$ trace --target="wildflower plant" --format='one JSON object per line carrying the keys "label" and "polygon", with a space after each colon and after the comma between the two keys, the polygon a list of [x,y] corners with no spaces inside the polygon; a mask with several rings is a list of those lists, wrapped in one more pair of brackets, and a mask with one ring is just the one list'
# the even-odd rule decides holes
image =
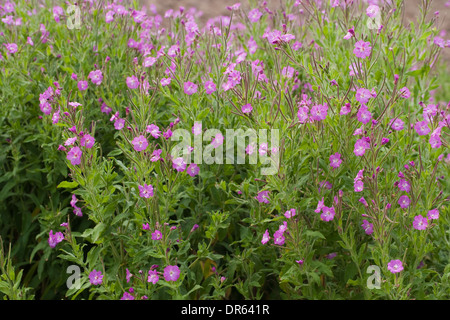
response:
{"label": "wildflower plant", "polygon": [[[163,13],[125,1],[78,1],[81,18],[80,28],[67,28],[71,16],[64,14],[69,4],[46,1],[36,9],[26,0],[1,0],[2,23],[0,60],[3,109],[0,114],[2,142],[0,196],[2,207],[18,212],[16,199],[23,199],[23,212],[33,212],[29,217],[7,217],[8,225],[22,225],[29,237],[14,239],[19,252],[35,265],[27,277],[36,283],[48,279],[41,298],[104,299],[450,299],[449,275],[450,124],[448,74],[438,58],[449,44],[439,37],[439,17],[428,18],[431,1],[423,0],[420,15],[408,24],[402,19],[406,1],[312,1],[286,0],[281,8],[270,8],[267,1],[248,1],[249,9],[238,4],[228,7],[229,15],[216,17],[200,24],[197,9],[174,8]],[[369,289],[367,267],[378,265],[383,280],[380,289]],[[68,265],[81,267],[80,286],[65,287]],[[230,129],[253,133],[244,136],[240,153],[228,156],[236,137],[226,134]],[[28,122],[35,127],[31,136],[20,124]],[[276,169],[270,174],[261,174],[268,163]],[[22,184],[10,179],[20,174]],[[34,155],[26,152],[30,142]],[[276,144],[275,129],[281,139]],[[0,292],[11,297],[7,289]]]}

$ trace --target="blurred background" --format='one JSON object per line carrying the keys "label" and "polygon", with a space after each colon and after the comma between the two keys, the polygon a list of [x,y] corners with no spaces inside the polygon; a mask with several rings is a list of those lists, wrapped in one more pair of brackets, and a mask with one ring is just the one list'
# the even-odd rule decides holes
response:
{"label": "blurred background", "polygon": [[[163,14],[166,10],[173,9],[178,9],[181,5],[187,10],[192,7],[194,7],[203,13],[199,18],[199,21],[203,23],[209,19],[221,15],[229,15],[230,11],[227,10],[226,7],[238,2],[240,2],[244,8],[248,8],[248,0],[141,0],[142,4],[148,6],[152,4],[156,6],[159,14]],[[441,23],[444,31],[440,36],[446,40],[450,40],[450,0],[432,0],[432,14],[439,10],[439,23]],[[410,20],[415,19],[420,13],[420,5],[423,0],[405,0],[405,19]],[[281,4],[285,0],[267,0],[269,8],[274,9],[279,8]],[[446,48],[442,53],[446,62],[450,62],[450,48]],[[322,0],[326,2],[330,0]]]}

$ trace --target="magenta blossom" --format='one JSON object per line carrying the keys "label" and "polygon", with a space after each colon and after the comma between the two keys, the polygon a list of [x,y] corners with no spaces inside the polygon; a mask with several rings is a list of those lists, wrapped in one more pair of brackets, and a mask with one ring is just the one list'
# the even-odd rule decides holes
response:
{"label": "magenta blossom", "polygon": [[90,71],[88,78],[89,79],[95,84],[98,86],[102,83],[103,77],[102,71],[100,70]]}
{"label": "magenta blossom", "polygon": [[370,90],[363,88],[359,88],[358,90],[357,88],[356,97],[355,95],[356,100],[360,102],[362,104],[367,104],[369,100],[372,96]]}
{"label": "magenta blossom", "polygon": [[365,124],[369,123],[372,119],[372,113],[368,110],[367,106],[363,105],[359,110],[357,114],[358,121],[363,122],[361,123]]}
{"label": "magenta blossom", "polygon": [[285,238],[283,234],[283,231],[279,230],[274,233],[274,244],[282,246],[285,242]]}
{"label": "magenta blossom", "polygon": [[252,10],[248,13],[248,16],[249,20],[253,23],[258,22],[262,15],[262,13],[256,8]]}
{"label": "magenta blossom", "polygon": [[388,264],[388,270],[392,273],[396,273],[400,272],[404,269],[401,261],[399,260],[391,260]]}
{"label": "magenta blossom", "polygon": [[157,230],[155,230],[151,235],[152,240],[160,240],[162,239],[162,235],[161,231]]}
{"label": "magenta blossom", "polygon": [[428,226],[428,222],[427,218],[424,217],[420,215],[416,216],[415,217],[413,223],[413,228],[417,230],[425,230]]}
{"label": "magenta blossom", "polygon": [[295,216],[296,214],[296,209],[289,209],[291,210],[287,210],[284,215],[285,217],[289,219]]}
{"label": "magenta blossom", "polygon": [[53,235],[53,230],[50,230],[49,235],[48,243],[51,248],[55,248],[57,244],[64,240],[64,236],[62,232],[57,232],[54,234]]}
{"label": "magenta blossom", "polygon": [[400,89],[400,97],[405,98],[405,99],[409,98],[411,94],[408,88],[406,87],[404,87]]}
{"label": "magenta blossom", "polygon": [[263,203],[269,204],[270,203],[269,201],[270,199],[268,195],[269,193],[269,191],[265,190],[267,191],[262,191],[258,193],[258,194],[255,198],[258,202]]}
{"label": "magenta blossom", "polygon": [[330,166],[333,168],[338,168],[341,164],[342,163],[341,154],[337,153],[334,154],[329,157],[330,162]]}
{"label": "magenta blossom", "polygon": [[79,81],[77,85],[79,90],[81,91],[85,91],[88,87],[88,81]]}
{"label": "magenta blossom", "polygon": [[251,105],[252,104],[247,104],[243,106],[242,105],[241,111],[244,113],[250,113],[253,109]]}
{"label": "magenta blossom", "polygon": [[164,268],[164,277],[166,281],[177,281],[180,275],[180,270],[178,266],[174,265],[175,266],[170,265]]}
{"label": "magenta blossom", "polygon": [[327,117],[328,105],[326,104],[322,105],[316,105],[311,108],[311,118],[314,120],[319,121],[323,120]]}
{"label": "magenta blossom", "polygon": [[368,17],[373,18],[374,18],[378,15],[380,10],[378,6],[373,4],[366,9],[366,13]]}
{"label": "magenta blossom", "polygon": [[198,85],[197,87],[197,85],[189,81],[184,83],[184,93],[188,95],[191,95],[197,92]]}
{"label": "magenta blossom", "polygon": [[192,164],[191,163],[187,169],[187,173],[192,177],[196,176],[199,172],[200,170],[197,164],[193,163]]}
{"label": "magenta blossom", "polygon": [[90,271],[89,277],[90,283],[93,285],[98,285],[102,284],[103,275],[102,275],[101,271],[97,271],[94,269],[91,273]]}
{"label": "magenta blossom", "polygon": [[204,83],[205,91],[207,94],[211,94],[217,90],[217,88],[214,82],[212,81],[207,81]]}
{"label": "magenta blossom", "polygon": [[183,172],[186,168],[187,164],[186,163],[182,157],[179,157],[173,160],[173,168],[179,172]]}
{"label": "magenta blossom", "polygon": [[367,235],[371,235],[373,232],[373,224],[368,222],[367,220],[363,220],[363,224],[360,226],[362,226],[364,230]]}
{"label": "magenta blossom", "polygon": [[154,196],[154,190],[152,185],[147,185],[145,182],[143,186],[141,185],[138,186],[139,192],[140,197],[145,198],[149,198]]}
{"label": "magenta blossom", "polygon": [[262,244],[266,244],[270,239],[270,237],[268,229],[266,229],[265,233],[263,235],[261,242]]}
{"label": "magenta blossom", "polygon": [[398,131],[400,131],[404,129],[404,122],[400,119],[398,118],[393,121],[392,120],[391,127],[392,129]]}
{"label": "magenta blossom", "polygon": [[398,184],[398,188],[403,191],[405,191],[409,193],[411,188],[410,185],[410,184],[407,180],[401,179]]}
{"label": "magenta blossom", "polygon": [[74,147],[68,152],[67,157],[67,158],[71,163],[73,165],[77,165],[81,164],[81,160],[82,152],[80,148],[78,147]]}
{"label": "magenta blossom", "polygon": [[418,135],[422,136],[423,135],[427,135],[431,130],[428,125],[428,122],[426,121],[420,121],[416,123],[414,127]]}
{"label": "magenta blossom", "polygon": [[317,207],[315,210],[316,213],[320,213],[325,206],[324,203],[324,197],[320,200],[319,201]]}
{"label": "magenta blossom", "polygon": [[399,198],[398,202],[401,208],[405,209],[406,208],[409,206],[411,201],[408,196],[404,195]]}
{"label": "magenta blossom", "polygon": [[80,142],[81,146],[85,146],[87,148],[92,148],[95,143],[95,141],[94,137],[90,136],[89,134],[85,134],[81,139]]}
{"label": "magenta blossom", "polygon": [[146,131],[147,132],[151,134],[155,139],[159,138],[161,134],[160,130],[158,126],[153,124],[151,124],[147,126]]}
{"label": "magenta blossom", "polygon": [[133,148],[137,151],[143,151],[148,147],[148,143],[146,138],[142,135],[136,137],[132,140]]}
{"label": "magenta blossom", "polygon": [[438,209],[435,209],[428,211],[428,216],[427,214],[428,219],[433,220],[437,220],[439,217],[439,213]]}
{"label": "magenta blossom", "polygon": [[139,81],[137,77],[133,75],[131,77],[127,77],[126,79],[126,83],[129,89],[137,89],[139,86]]}
{"label": "magenta blossom", "polygon": [[370,145],[365,138],[361,138],[363,139],[358,139],[354,147],[354,152],[356,156],[363,156],[365,153],[366,149],[370,149]]}
{"label": "magenta blossom", "polygon": [[370,42],[365,42],[362,40],[359,41],[355,43],[355,47],[353,52],[356,56],[356,57],[364,59],[370,56],[372,47],[371,46]]}
{"label": "magenta blossom", "polygon": [[322,221],[328,222],[333,220],[335,215],[335,210],[333,206],[332,207],[328,207],[324,206],[322,209],[322,212],[321,217],[320,215]]}
{"label": "magenta blossom", "polygon": [[148,279],[146,280],[150,283],[156,284],[159,280],[159,276],[157,271],[155,270],[149,270],[148,275]]}

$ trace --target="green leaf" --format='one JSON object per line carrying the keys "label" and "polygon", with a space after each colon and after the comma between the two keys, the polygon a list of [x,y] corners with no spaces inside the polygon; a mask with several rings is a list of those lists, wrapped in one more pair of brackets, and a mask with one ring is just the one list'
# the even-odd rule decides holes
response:
{"label": "green leaf", "polygon": [[58,188],[75,188],[79,185],[77,184],[79,183],[75,182],[64,181],[60,183],[57,187]]}

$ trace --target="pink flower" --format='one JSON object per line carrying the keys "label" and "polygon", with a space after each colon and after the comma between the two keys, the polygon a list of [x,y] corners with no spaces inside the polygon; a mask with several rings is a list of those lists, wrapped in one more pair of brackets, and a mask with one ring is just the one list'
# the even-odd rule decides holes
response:
{"label": "pink flower", "polygon": [[77,85],[79,90],[81,91],[85,91],[88,87],[88,81],[79,81]]}
{"label": "pink flower", "polygon": [[149,67],[154,65],[154,64],[157,60],[157,58],[153,57],[147,57],[144,59],[143,66],[145,67]]}
{"label": "pink flower", "polygon": [[398,188],[403,191],[405,191],[409,193],[410,191],[410,184],[407,180],[401,179],[398,185]]}
{"label": "pink flower", "polygon": [[149,270],[148,274],[148,278],[147,280],[150,284],[150,282],[154,284],[156,284],[159,280],[158,272],[155,270]]}
{"label": "pink flower", "polygon": [[365,138],[360,138],[362,139],[358,139],[354,147],[354,152],[356,156],[363,156],[365,153],[366,149],[370,149],[370,145]]}
{"label": "pink flower", "polygon": [[404,129],[404,122],[400,119],[399,118],[395,119],[391,124],[391,127],[393,130],[400,131]]}
{"label": "pink flower", "polygon": [[426,121],[420,121],[416,123],[414,127],[418,135],[422,136],[423,135],[427,135],[431,130],[428,125],[428,122]]}
{"label": "pink flower", "polygon": [[287,210],[284,215],[285,217],[289,219],[295,216],[296,214],[296,209],[289,209],[291,210]]}
{"label": "pink flower", "polygon": [[173,161],[173,168],[179,172],[183,172],[186,168],[186,163],[182,157],[179,157],[174,160]]}
{"label": "pink flower", "polygon": [[115,129],[117,130],[121,130],[124,126],[125,122],[125,119],[118,118],[118,120],[117,118],[114,124]]}
{"label": "pink flower", "polygon": [[364,189],[364,185],[363,181],[359,181],[361,180],[354,182],[354,191],[357,192],[362,192]]}
{"label": "pink flower", "polygon": [[91,273],[90,271],[89,277],[90,283],[93,285],[98,285],[102,284],[103,275],[102,275],[101,271],[97,271],[94,269]]}
{"label": "pink flower", "polygon": [[368,222],[367,220],[363,220],[363,224],[360,226],[362,226],[364,230],[367,235],[371,235],[373,232],[373,224]]}
{"label": "pink flower", "polygon": [[192,133],[196,136],[202,133],[202,123],[200,122],[195,122],[193,127],[192,128]]}
{"label": "pink flower", "polygon": [[398,202],[401,208],[403,208],[403,209],[408,207],[409,206],[411,201],[410,200],[408,196],[404,195],[399,198]]}
{"label": "pink flower", "polygon": [[367,104],[369,100],[372,96],[370,90],[363,88],[359,88],[358,90],[357,88],[356,97],[355,95],[356,100],[360,102],[362,104]]}
{"label": "pink flower", "polygon": [[143,224],[142,227],[143,230],[150,230],[150,228],[149,223],[145,223],[147,224]]}
{"label": "pink flower", "polygon": [[269,203],[270,198],[268,196],[269,191],[262,191],[258,193],[258,194],[255,198],[258,202],[263,203],[269,204],[270,202]]}
{"label": "pink flower", "polygon": [[367,8],[366,12],[367,16],[371,18],[375,18],[378,15],[380,10],[378,6],[376,5],[371,5]]}
{"label": "pink flower", "polygon": [[346,115],[351,112],[351,107],[350,103],[346,103],[341,109],[340,111],[340,115]]}
{"label": "pink flower", "polygon": [[57,232],[54,234],[53,235],[53,230],[50,230],[49,235],[48,243],[51,248],[55,248],[57,244],[64,240],[64,236],[62,232]]}
{"label": "pink flower", "polygon": [[65,141],[64,145],[66,146],[73,145],[77,139],[77,137],[71,137],[73,138],[69,138]]}
{"label": "pink flower", "polygon": [[133,273],[132,275],[127,267],[126,270],[126,280],[128,284],[130,280],[133,275]]}
{"label": "pink flower", "polygon": [[8,44],[4,44],[9,54],[13,54],[17,52],[18,51],[18,47],[17,44],[13,43],[6,43]]}
{"label": "pink flower", "polygon": [[424,217],[420,215],[416,216],[415,217],[413,223],[413,228],[417,230],[424,230],[428,227],[428,223],[427,218]]}
{"label": "pink flower", "polygon": [[98,86],[102,83],[103,77],[101,70],[95,70],[90,72],[88,77],[92,82]]}
{"label": "pink flower", "polygon": [[388,264],[388,270],[392,273],[396,273],[400,272],[404,269],[401,261],[399,260],[391,260]]}
{"label": "pink flower", "polygon": [[405,98],[405,99],[409,98],[411,94],[408,88],[406,87],[404,87],[400,89],[400,97]]}
{"label": "pink flower", "polygon": [[428,216],[427,214],[428,219],[433,220],[437,220],[439,217],[439,211],[437,209],[433,209],[433,210],[428,211]]}
{"label": "pink flower", "polygon": [[169,77],[167,78],[162,78],[160,82],[162,87],[169,85],[171,82],[171,78]]}
{"label": "pink flower", "polygon": [[320,215],[322,221],[328,222],[333,220],[335,215],[335,211],[334,207],[329,208],[329,207],[324,206],[322,209],[322,212],[321,217]]}
{"label": "pink flower", "polygon": [[151,240],[160,240],[162,239],[162,235],[161,231],[157,230],[155,230],[152,234],[151,238],[153,239]]}
{"label": "pink flower", "polygon": [[432,148],[440,148],[440,147],[442,144],[442,142],[439,135],[437,134],[432,134],[430,137],[429,142]]}
{"label": "pink flower", "polygon": [[324,120],[327,116],[327,112],[328,108],[327,104],[323,105],[316,105],[311,108],[311,118],[314,120],[319,121]]}
{"label": "pink flower", "polygon": [[126,83],[129,89],[137,89],[139,86],[139,81],[137,77],[133,75],[131,77],[127,77],[126,79]]}
{"label": "pink flower", "polygon": [[308,115],[309,109],[307,106],[302,106],[304,107],[299,107],[299,109],[297,115],[300,123],[306,123],[309,117]]}
{"label": "pink flower", "polygon": [[199,172],[200,169],[199,168],[197,164],[193,163],[192,164],[191,163],[187,169],[187,173],[192,177],[196,176]]}
{"label": "pink flower", "polygon": [[140,197],[145,198],[149,198],[154,196],[154,190],[152,185],[147,185],[145,182],[143,186],[141,185],[138,186],[139,192]]}
{"label": "pink flower", "polygon": [[73,205],[74,209],[73,212],[76,216],[81,217],[82,217],[82,212],[81,208],[80,208],[75,205],[74,207]]}
{"label": "pink flower", "polygon": [[81,146],[85,146],[87,148],[92,148],[95,143],[95,141],[94,137],[90,136],[89,134],[85,134],[81,139],[80,142]]}
{"label": "pink flower", "polygon": [[321,201],[320,199],[317,206],[317,208],[315,210],[316,213],[320,213],[321,211],[325,206],[324,205],[324,196]]}
{"label": "pink flower", "polygon": [[359,41],[355,43],[355,47],[353,52],[356,56],[356,57],[364,59],[370,56],[372,47],[371,46],[370,42],[365,42],[362,40]]}
{"label": "pink flower", "polygon": [[133,300],[135,299],[134,296],[127,292],[124,292],[124,293],[120,300]]}
{"label": "pink flower", "polygon": [[244,113],[250,113],[253,109],[251,105],[252,104],[247,104],[243,106],[242,105],[241,111]]}
{"label": "pink flower", "polygon": [[249,20],[253,23],[258,22],[262,15],[262,13],[256,8],[252,10],[248,13],[248,16]]}
{"label": "pink flower", "polygon": [[280,246],[284,244],[285,240],[285,238],[282,231],[279,230],[274,233],[274,244],[279,245],[280,245]]}
{"label": "pink flower", "polygon": [[156,139],[160,137],[161,133],[159,127],[157,125],[151,124],[152,125],[148,125],[146,129],[146,132],[150,133]]}
{"label": "pink flower", "polygon": [[211,142],[211,143],[214,148],[218,148],[219,146],[223,144],[224,138],[222,134],[220,133],[218,133],[213,139]]}
{"label": "pink flower", "polygon": [[82,162],[81,161],[82,152],[80,148],[76,146],[77,147],[74,147],[69,151],[67,155],[67,159],[71,162],[72,165],[78,165]]}
{"label": "pink flower", "polygon": [[148,144],[147,139],[142,135],[138,136],[140,137],[135,137],[132,141],[133,146],[136,151],[143,151],[147,148]]}
{"label": "pink flower", "polygon": [[365,124],[369,123],[372,119],[372,113],[368,110],[367,106],[363,105],[359,110],[357,114],[358,121],[363,122],[361,123]]}
{"label": "pink flower", "polygon": [[214,82],[212,81],[206,81],[204,84],[205,90],[207,94],[211,94],[217,90],[217,88]]}
{"label": "pink flower", "polygon": [[164,268],[164,277],[166,281],[177,281],[180,275],[180,270],[178,266],[174,265],[175,266],[170,265]]}
{"label": "pink flower", "polygon": [[341,164],[342,163],[341,154],[337,153],[334,154],[329,157],[330,162],[330,166],[333,168],[338,168]]}
{"label": "pink flower", "polygon": [[263,235],[261,242],[262,244],[266,244],[270,239],[270,237],[268,229],[266,229],[265,233]]}
{"label": "pink flower", "polygon": [[189,81],[184,83],[184,93],[188,95],[191,95],[197,92],[198,85],[197,87],[197,85]]}

